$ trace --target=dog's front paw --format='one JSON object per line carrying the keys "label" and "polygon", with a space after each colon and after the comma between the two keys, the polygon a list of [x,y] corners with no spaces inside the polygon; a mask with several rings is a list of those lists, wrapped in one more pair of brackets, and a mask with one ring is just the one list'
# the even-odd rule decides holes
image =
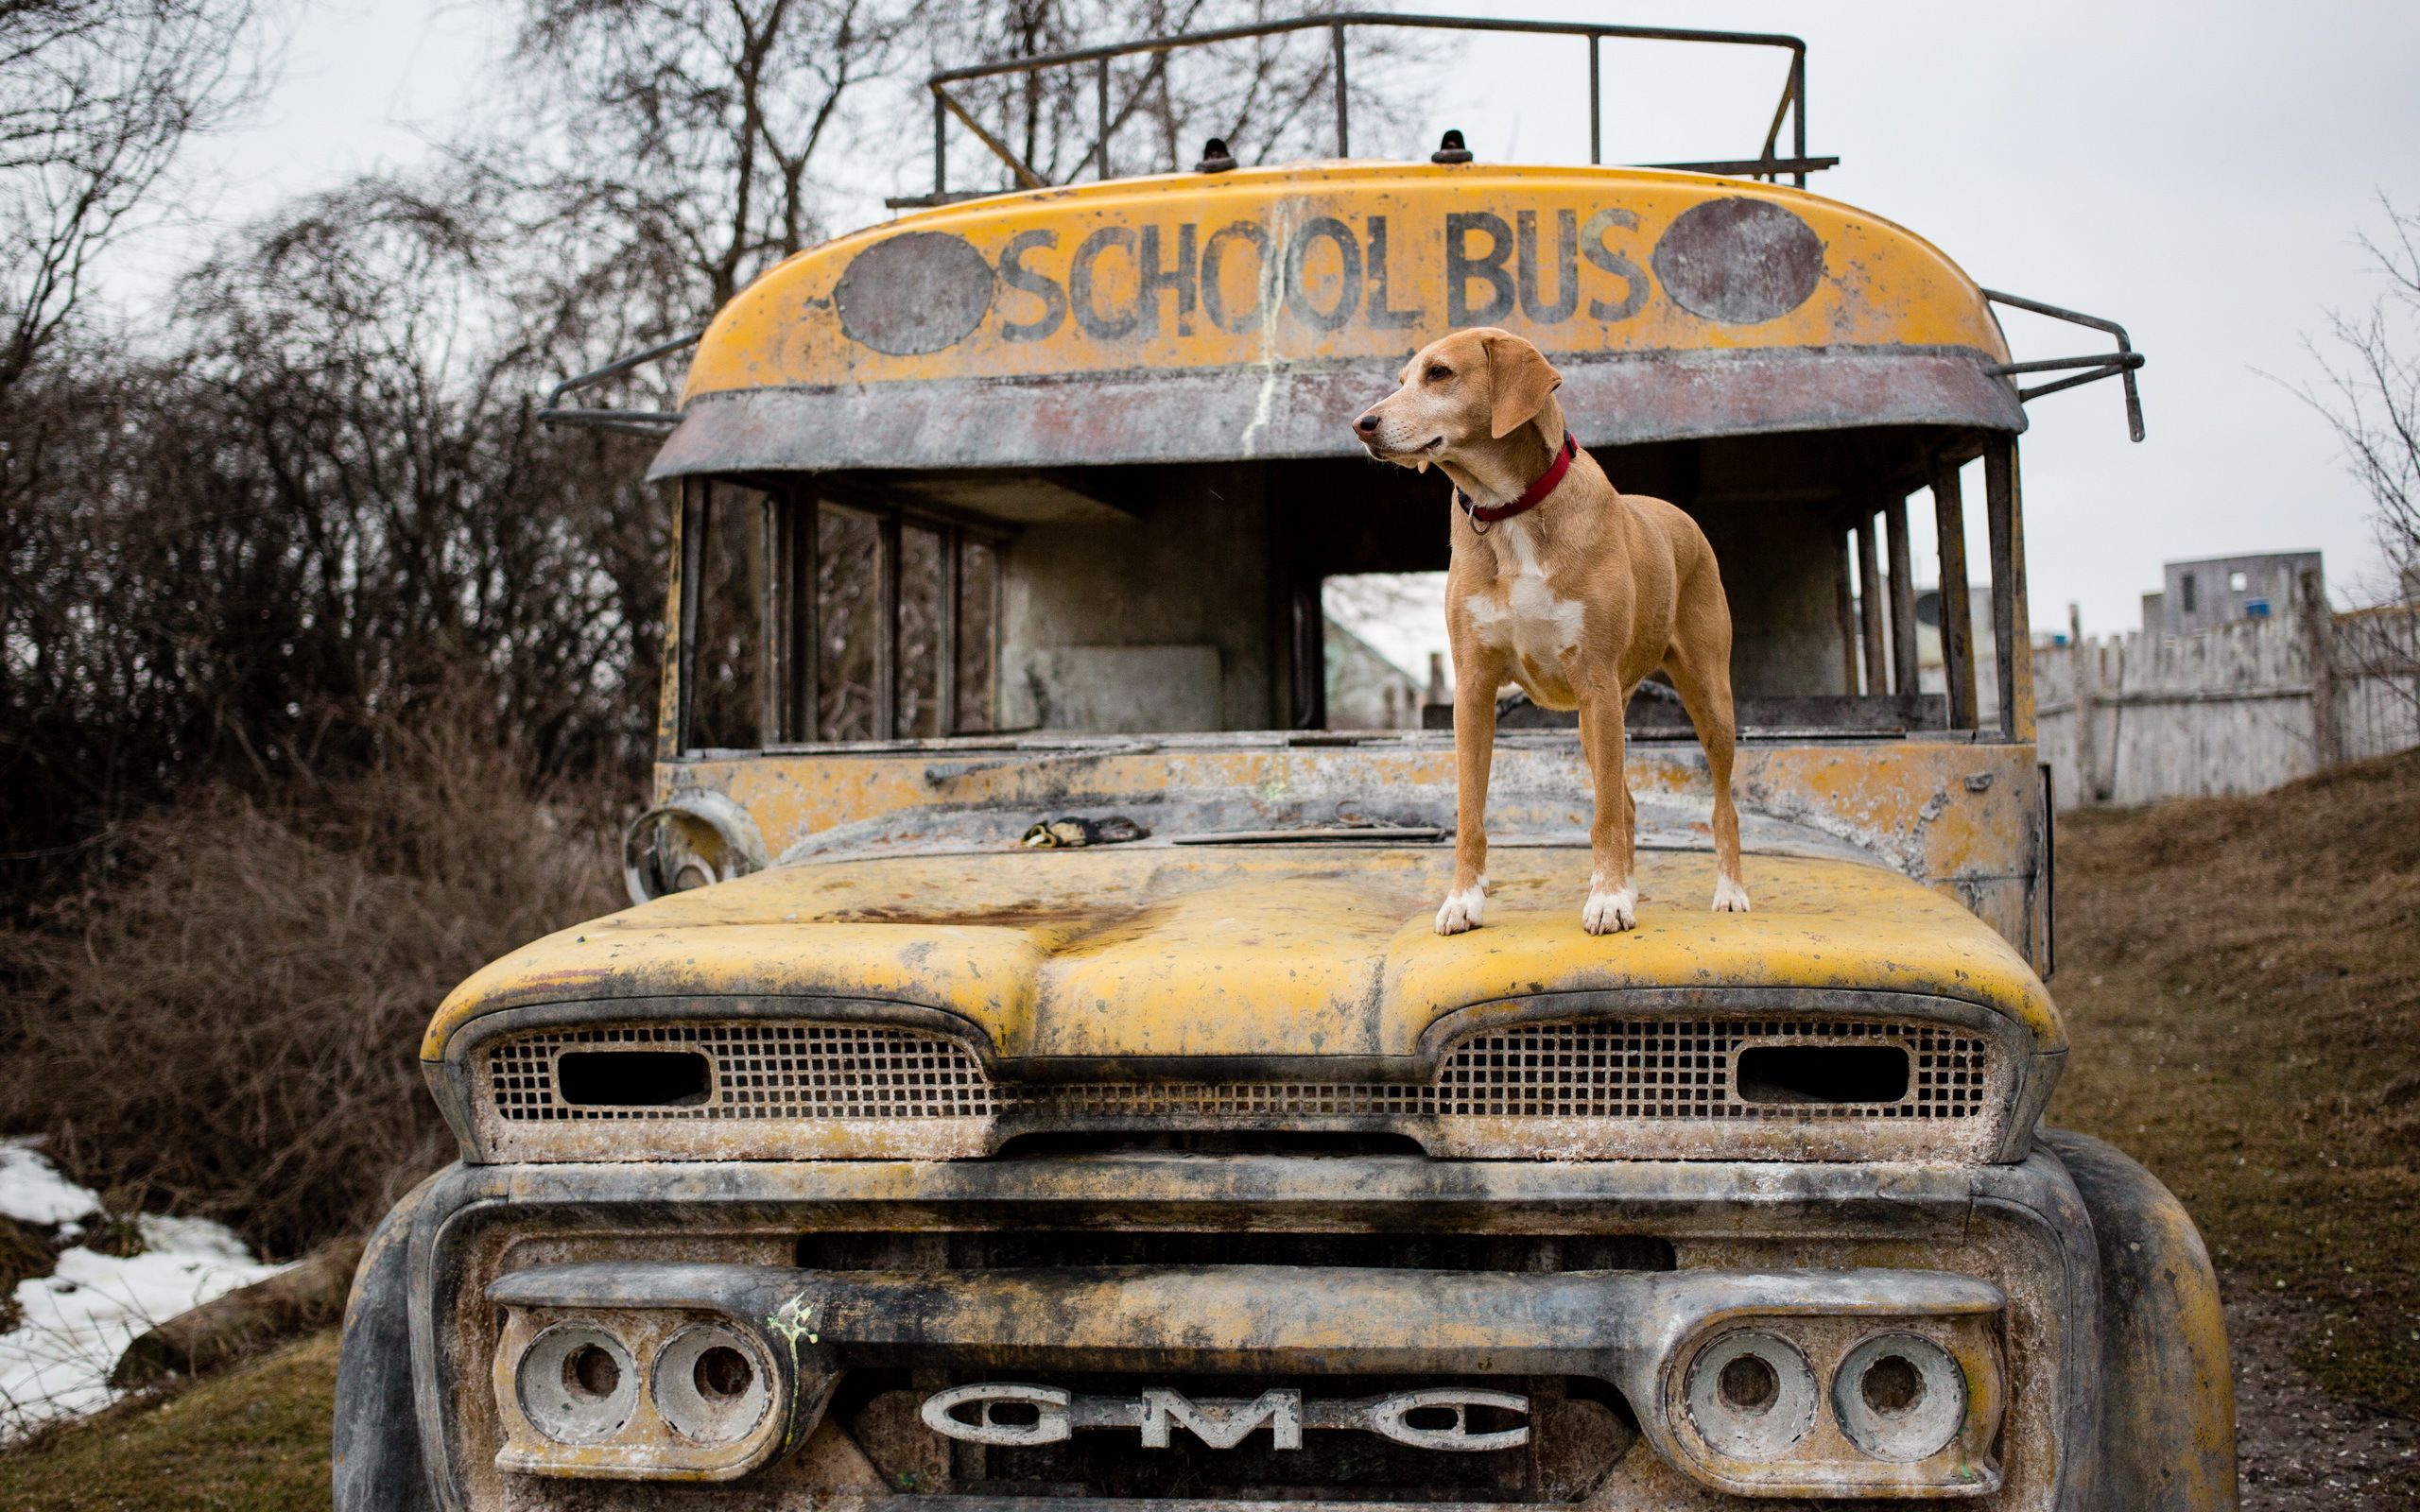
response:
{"label": "dog's front paw", "polygon": [[1749,897],[1743,885],[1736,879],[1728,877],[1719,877],[1713,896],[1712,912],[1747,913],[1751,911]]}
{"label": "dog's front paw", "polygon": [[1485,888],[1483,881],[1470,889],[1449,892],[1436,917],[1435,929],[1439,935],[1451,936],[1480,926],[1483,921]]}
{"label": "dog's front paw", "polygon": [[1636,891],[1634,885],[1616,891],[1592,891],[1583,908],[1582,917],[1583,929],[1590,935],[1601,935],[1635,928]]}

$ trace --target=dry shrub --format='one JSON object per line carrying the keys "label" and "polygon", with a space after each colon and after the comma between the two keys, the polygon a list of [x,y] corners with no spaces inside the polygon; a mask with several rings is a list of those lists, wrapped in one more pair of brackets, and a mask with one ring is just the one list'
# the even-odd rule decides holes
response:
{"label": "dry shrub", "polygon": [[106,1192],[112,1206],[222,1217],[268,1255],[294,1255],[333,1235],[361,1228],[454,1149],[417,1071],[418,1039],[435,1005],[463,975],[531,937],[618,906],[620,889],[610,849],[614,816],[601,783],[534,787],[514,752],[469,735],[465,720],[413,733],[386,732],[386,755],[363,777],[294,790],[272,803],[219,789],[112,832],[119,878],[0,938],[13,981],[1,1031],[12,1074],[0,1081],[0,1129],[49,1135],[46,1152],[71,1177]]}

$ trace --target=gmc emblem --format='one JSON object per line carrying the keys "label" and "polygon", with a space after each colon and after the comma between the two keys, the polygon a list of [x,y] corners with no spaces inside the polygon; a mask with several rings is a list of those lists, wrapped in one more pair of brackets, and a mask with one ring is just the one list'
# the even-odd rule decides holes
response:
{"label": "gmc emblem", "polygon": [[[921,1418],[935,1432],[961,1441],[998,1446],[1040,1445],[1064,1441],[1079,1428],[1139,1428],[1144,1448],[1168,1448],[1173,1428],[1188,1432],[1214,1449],[1233,1449],[1264,1424],[1270,1430],[1275,1450],[1299,1450],[1305,1428],[1366,1431],[1414,1448],[1468,1452],[1517,1448],[1529,1442],[1529,1426],[1493,1432],[1472,1432],[1469,1409],[1487,1406],[1527,1416],[1528,1398],[1509,1393],[1457,1387],[1426,1389],[1350,1400],[1307,1400],[1292,1387],[1266,1390],[1256,1399],[1189,1399],[1173,1389],[1147,1388],[1138,1399],[1093,1397],[1047,1386],[988,1383],[949,1388],[925,1400]],[[1030,1421],[1000,1421],[994,1409],[1017,1403],[1034,1414]],[[1414,1426],[1409,1417],[1423,1410],[1450,1416],[1442,1425]],[[957,1416],[965,1406],[976,1409],[973,1419]]]}

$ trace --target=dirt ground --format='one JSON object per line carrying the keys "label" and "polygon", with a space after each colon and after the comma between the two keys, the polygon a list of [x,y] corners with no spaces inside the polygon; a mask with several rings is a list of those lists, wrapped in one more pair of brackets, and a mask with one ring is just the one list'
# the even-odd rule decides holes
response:
{"label": "dirt ground", "polygon": [[[2148,1164],[2192,1210],[2222,1275],[2237,1371],[2243,1500],[2247,1512],[2368,1512],[2420,1507],[2420,751],[2335,771],[2266,796],[2072,816],[2060,823],[2059,970],[2052,982],[2075,1043],[2051,1122],[2108,1138]],[[113,1413],[0,1459],[0,1509],[324,1507],[335,1336],[326,1333],[187,1390],[163,1408]]]}
{"label": "dirt ground", "polygon": [[2243,1512],[2318,1512],[2318,1508],[2373,1512],[2420,1507],[2420,1422],[2382,1413],[2332,1396],[2292,1362],[2306,1340],[2327,1328],[2324,1311],[2308,1302],[2268,1295],[2236,1280],[2227,1312],[2237,1383],[2239,1465]]}
{"label": "dirt ground", "polygon": [[2420,1507],[2420,751],[2344,768],[2261,796],[2071,816],[2060,821],[2057,996],[2075,1044],[2049,1120],[2108,1139],[2148,1164],[2192,1211],[2222,1276],[2237,1368],[2244,1506],[2263,1512]]}

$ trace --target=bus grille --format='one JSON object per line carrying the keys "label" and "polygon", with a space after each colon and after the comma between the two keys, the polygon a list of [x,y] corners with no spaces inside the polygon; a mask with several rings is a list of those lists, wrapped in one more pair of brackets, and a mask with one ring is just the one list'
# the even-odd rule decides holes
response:
{"label": "bus grille", "polygon": [[[564,1120],[1032,1119],[1076,1122],[1170,1117],[1253,1121],[1294,1118],[1962,1119],[1983,1111],[1990,1071],[1988,1042],[1933,1025],[1868,1021],[1775,1019],[1739,1022],[1595,1021],[1510,1028],[1473,1035],[1450,1047],[1433,1082],[1423,1084],[1225,1083],[997,1084],[970,1051],[950,1038],[908,1029],[830,1023],[709,1022],[536,1032],[509,1039],[490,1049],[488,1077],[496,1114],[511,1124]],[[1768,1047],[1858,1047],[1907,1052],[1906,1090],[1895,1100],[1824,1101],[1745,1095],[1737,1075],[1742,1050]],[[575,1106],[562,1098],[556,1062],[566,1052],[690,1051],[712,1061],[712,1084],[702,1100],[686,1106]]]}

